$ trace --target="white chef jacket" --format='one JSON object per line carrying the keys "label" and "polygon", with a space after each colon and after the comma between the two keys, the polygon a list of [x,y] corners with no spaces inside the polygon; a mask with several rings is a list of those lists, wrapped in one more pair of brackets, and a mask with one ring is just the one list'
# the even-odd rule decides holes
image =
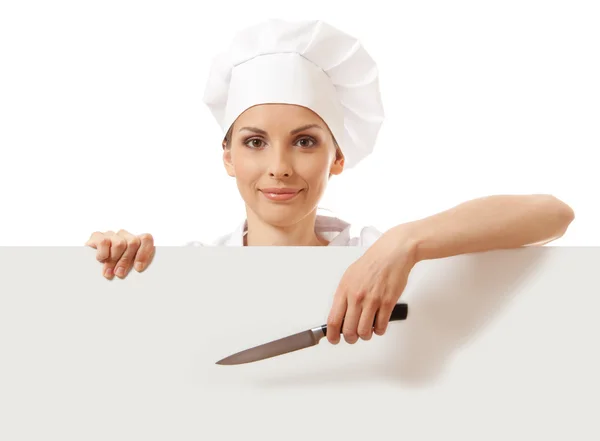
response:
{"label": "white chef jacket", "polygon": [[[324,215],[317,215],[315,225],[315,231],[319,236],[324,238],[329,241],[329,246],[347,246],[370,247],[380,237],[382,233],[372,226],[359,227],[351,224],[338,218]],[[244,246],[244,237],[247,233],[247,219],[232,232],[219,238],[211,245],[214,246]],[[211,246],[200,242],[194,241],[186,243],[187,246]]]}

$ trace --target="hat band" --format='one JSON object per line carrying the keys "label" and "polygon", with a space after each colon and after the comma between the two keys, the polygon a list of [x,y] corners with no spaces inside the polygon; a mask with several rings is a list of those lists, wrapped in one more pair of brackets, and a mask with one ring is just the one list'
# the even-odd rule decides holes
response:
{"label": "hat band", "polygon": [[259,56],[236,66],[232,71],[227,103],[223,123],[223,130],[227,131],[234,122],[244,111],[253,106],[261,104],[290,104],[302,106],[308,108],[320,116],[330,129],[337,141],[341,144],[344,131],[344,113],[335,88],[331,80],[323,70],[298,53],[278,53]]}

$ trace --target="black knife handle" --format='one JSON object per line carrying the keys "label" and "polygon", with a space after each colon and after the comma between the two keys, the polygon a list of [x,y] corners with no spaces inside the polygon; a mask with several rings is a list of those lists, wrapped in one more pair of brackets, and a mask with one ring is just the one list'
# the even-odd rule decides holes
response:
{"label": "black knife handle", "polygon": [[391,316],[389,321],[395,321],[404,320],[407,318],[408,312],[408,305],[405,303],[399,303],[394,306]]}
{"label": "black knife handle", "polygon": [[[405,303],[400,303],[395,305],[392,311],[390,318],[390,322],[394,321],[405,320],[408,314],[408,305]],[[325,337],[327,334],[327,324],[321,326]],[[341,329],[343,326],[343,320],[342,322]]]}

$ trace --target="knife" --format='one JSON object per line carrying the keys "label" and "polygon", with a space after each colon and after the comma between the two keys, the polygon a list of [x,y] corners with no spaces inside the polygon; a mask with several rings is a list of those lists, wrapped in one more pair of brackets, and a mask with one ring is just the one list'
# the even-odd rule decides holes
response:
{"label": "knife", "polygon": [[[326,337],[327,333],[327,324],[276,340],[236,353],[217,362],[216,364],[223,365],[235,365],[249,363],[270,358],[302,349],[314,346],[318,344],[322,338]],[[389,321],[406,320],[408,312],[408,305],[404,303],[395,304]]]}

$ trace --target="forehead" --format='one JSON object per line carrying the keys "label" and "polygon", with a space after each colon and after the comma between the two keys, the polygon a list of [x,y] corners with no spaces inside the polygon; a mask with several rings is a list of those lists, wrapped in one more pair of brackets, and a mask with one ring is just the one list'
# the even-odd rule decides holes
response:
{"label": "forehead", "polygon": [[326,124],[316,113],[306,107],[290,104],[262,104],[253,106],[243,112],[237,119],[235,126],[253,124],[251,125],[260,126],[266,129],[269,127],[294,127],[306,124],[318,124],[325,128]]}

